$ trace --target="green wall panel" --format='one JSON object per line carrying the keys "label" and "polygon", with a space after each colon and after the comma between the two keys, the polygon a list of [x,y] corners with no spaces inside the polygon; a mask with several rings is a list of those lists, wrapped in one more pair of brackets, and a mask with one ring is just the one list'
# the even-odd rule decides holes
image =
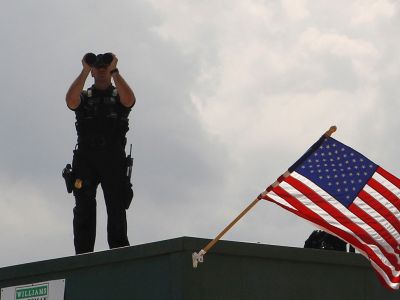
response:
{"label": "green wall panel", "polygon": [[400,299],[400,292],[389,291],[381,286],[367,260],[358,254],[319,250],[284,247],[238,242],[220,241],[204,258],[204,262],[196,269],[192,268],[191,254],[205,246],[210,240],[187,237],[183,237],[169,240],[83,255],[62,258],[8,267],[0,269],[0,288],[57,279],[66,279],[65,300],[122,300],[126,299],[167,300],[248,300],[286,299],[329,300],[383,300]]}

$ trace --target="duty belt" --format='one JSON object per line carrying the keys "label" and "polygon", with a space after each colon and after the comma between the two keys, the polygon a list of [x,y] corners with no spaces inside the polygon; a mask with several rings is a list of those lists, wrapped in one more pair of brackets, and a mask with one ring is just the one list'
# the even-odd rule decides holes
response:
{"label": "duty belt", "polygon": [[126,142],[126,138],[125,137],[121,138],[115,137],[107,137],[103,135],[92,135],[90,136],[78,136],[78,146],[81,146],[93,148],[103,148],[107,146],[108,145],[115,145],[119,144],[123,146],[125,146]]}

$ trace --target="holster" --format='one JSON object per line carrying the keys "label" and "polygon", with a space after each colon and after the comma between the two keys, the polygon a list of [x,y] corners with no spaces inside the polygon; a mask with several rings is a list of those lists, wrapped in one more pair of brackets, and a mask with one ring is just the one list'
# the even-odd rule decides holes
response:
{"label": "holster", "polygon": [[67,164],[65,168],[63,169],[62,173],[62,177],[64,178],[67,190],[68,193],[72,193],[73,189],[74,180],[75,180],[71,165],[72,164]]}

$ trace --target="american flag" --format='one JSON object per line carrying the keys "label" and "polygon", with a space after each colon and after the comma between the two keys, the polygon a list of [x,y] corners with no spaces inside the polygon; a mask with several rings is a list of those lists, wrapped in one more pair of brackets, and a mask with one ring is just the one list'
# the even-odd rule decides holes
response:
{"label": "american flag", "polygon": [[353,245],[361,254],[368,258],[384,285],[391,289],[400,289],[400,179],[391,174],[355,150],[328,136],[324,135],[284,174],[259,197],[276,203],[285,209],[315,224],[326,231]]}

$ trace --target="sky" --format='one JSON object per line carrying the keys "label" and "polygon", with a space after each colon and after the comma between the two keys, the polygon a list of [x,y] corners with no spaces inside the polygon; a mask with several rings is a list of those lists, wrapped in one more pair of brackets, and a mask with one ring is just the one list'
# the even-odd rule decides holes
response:
{"label": "sky", "polygon": [[[354,148],[395,175],[400,176],[399,164],[396,155],[400,150],[397,138],[400,127],[398,119],[400,91],[400,2],[393,0],[201,0],[78,0],[65,1],[43,0],[3,0],[0,12],[0,31],[2,66],[0,74],[1,99],[0,122],[1,153],[0,158],[0,267],[74,255],[72,224],[73,195],[67,193],[61,173],[64,166],[71,162],[76,140],[74,113],[65,106],[65,92],[82,69],[81,60],[86,52],[117,54],[120,73],[134,90],[137,102],[130,116],[128,143],[132,143],[134,160],[133,181],[135,196],[127,215],[129,241],[134,245],[184,236],[212,239],[263,191],[283,173],[332,125],[339,127],[333,137]],[[261,201],[222,238],[228,240],[296,247],[302,247],[315,226],[266,201]],[[105,200],[99,186],[96,251],[107,250]],[[86,87],[93,83],[89,76]]]}

